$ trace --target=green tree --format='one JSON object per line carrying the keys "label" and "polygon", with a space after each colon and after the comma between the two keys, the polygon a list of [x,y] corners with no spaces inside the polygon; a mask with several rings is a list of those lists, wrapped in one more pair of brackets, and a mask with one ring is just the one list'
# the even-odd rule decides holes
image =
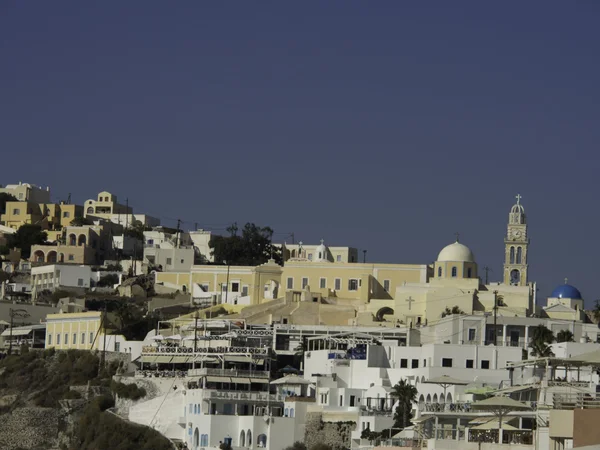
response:
{"label": "green tree", "polygon": [[129,228],[125,229],[124,235],[129,236],[141,241],[144,241],[144,231],[148,231],[152,228],[146,227],[141,221],[135,220]]}
{"label": "green tree", "polygon": [[84,226],[93,224],[92,223],[92,221],[88,219],[81,216],[78,216],[73,218],[70,223],[71,226],[78,227]]}
{"label": "green tree", "polygon": [[445,308],[441,315],[442,318],[450,315],[457,314],[465,314],[459,307],[455,305],[451,309],[448,307]]}
{"label": "green tree", "polygon": [[241,235],[238,235],[238,229],[236,223],[228,228],[230,236],[213,236],[209,243],[214,260],[216,264],[222,264],[248,266],[255,266],[266,263],[272,257],[279,264],[283,263],[280,248],[273,246],[272,242],[273,230],[269,227],[260,227],[252,223],[247,223],[242,230]]}
{"label": "green tree", "polygon": [[558,332],[556,337],[556,341],[560,343],[563,342],[574,342],[574,337],[573,333],[569,330],[562,330]]}
{"label": "green tree", "polygon": [[21,248],[21,253],[23,258],[30,258],[31,246],[35,245],[44,244],[47,240],[47,234],[39,225],[25,224],[20,227],[14,234],[8,236],[8,244],[10,248]]}
{"label": "green tree", "polygon": [[4,214],[6,211],[6,204],[7,202],[18,201],[18,199],[12,195],[7,193],[0,193],[0,214]]}
{"label": "green tree", "polygon": [[398,399],[398,405],[394,417],[395,427],[404,428],[410,425],[412,405],[416,400],[418,392],[415,386],[411,385],[407,380],[401,379],[393,388],[390,394],[392,398]]}

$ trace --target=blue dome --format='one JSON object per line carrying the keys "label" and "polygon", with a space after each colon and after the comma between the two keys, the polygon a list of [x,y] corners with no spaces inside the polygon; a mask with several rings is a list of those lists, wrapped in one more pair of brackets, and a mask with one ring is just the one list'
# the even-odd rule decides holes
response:
{"label": "blue dome", "polygon": [[573,286],[568,284],[563,284],[554,289],[550,297],[553,298],[559,298],[578,299],[582,299],[582,296],[579,290]]}

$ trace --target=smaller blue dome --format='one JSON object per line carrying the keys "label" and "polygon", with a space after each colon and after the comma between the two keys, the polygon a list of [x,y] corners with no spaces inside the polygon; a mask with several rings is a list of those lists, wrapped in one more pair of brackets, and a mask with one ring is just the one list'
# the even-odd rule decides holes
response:
{"label": "smaller blue dome", "polygon": [[554,289],[550,297],[553,298],[581,299],[583,298],[579,290],[573,286],[568,284],[563,284]]}

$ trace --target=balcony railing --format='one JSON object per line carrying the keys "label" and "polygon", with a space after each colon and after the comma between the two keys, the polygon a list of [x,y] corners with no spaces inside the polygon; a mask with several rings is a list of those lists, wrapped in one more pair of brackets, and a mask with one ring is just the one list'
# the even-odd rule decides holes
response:
{"label": "balcony railing", "polygon": [[549,380],[548,382],[548,386],[550,387],[554,386],[567,387],[571,387],[569,388],[575,387],[588,388],[590,384],[589,382],[583,381],[567,381]]}
{"label": "balcony railing", "polygon": [[470,412],[472,411],[470,402],[457,402],[455,403],[429,403],[419,404],[419,410],[424,413],[431,412],[454,412],[459,413]]}
{"label": "balcony railing", "polygon": [[283,402],[284,399],[282,395],[278,394],[273,394],[258,392],[230,391],[214,391],[210,390],[212,391],[208,391],[208,398],[212,399],[233,400],[259,401],[262,402]]}
{"label": "balcony railing", "polygon": [[200,368],[188,370],[188,376],[214,376],[237,377],[263,378],[268,379],[271,374],[267,371],[259,371],[239,370],[207,368]]}
{"label": "balcony railing", "polygon": [[567,394],[553,394],[553,408],[556,409],[566,410],[581,409],[595,409],[600,408],[600,396],[596,394],[574,393]]}

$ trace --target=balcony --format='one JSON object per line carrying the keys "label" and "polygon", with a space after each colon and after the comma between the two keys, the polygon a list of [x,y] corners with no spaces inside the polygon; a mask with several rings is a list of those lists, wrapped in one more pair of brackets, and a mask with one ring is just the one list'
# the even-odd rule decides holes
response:
{"label": "balcony", "polygon": [[224,391],[206,390],[206,398],[213,400],[236,400],[256,402],[283,402],[284,398],[281,394],[271,394],[264,392],[231,391]]}
{"label": "balcony", "polygon": [[553,408],[562,410],[585,409],[596,409],[600,408],[600,395],[596,394],[574,393],[570,393],[566,394],[553,394]]}
{"label": "balcony", "polygon": [[237,370],[226,369],[204,368],[194,369],[188,370],[188,376],[192,377],[197,376],[208,376],[231,377],[256,378],[265,379],[265,382],[268,381],[270,374],[268,371],[259,371]]}

